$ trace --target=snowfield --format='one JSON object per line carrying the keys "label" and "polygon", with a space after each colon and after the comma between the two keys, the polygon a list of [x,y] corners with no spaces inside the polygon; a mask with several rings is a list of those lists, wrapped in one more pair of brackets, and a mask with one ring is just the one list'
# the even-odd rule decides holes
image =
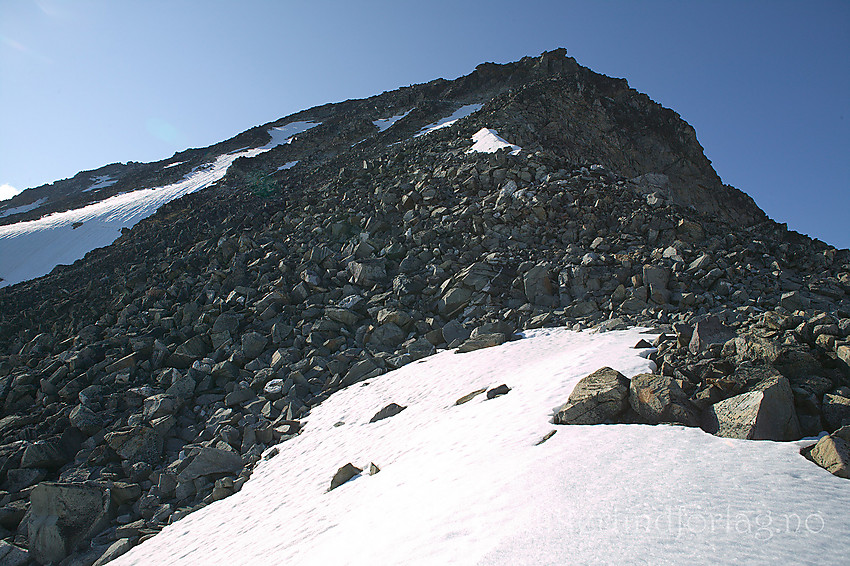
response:
{"label": "snowfield", "polygon": [[[293,122],[283,126],[270,128],[271,141],[258,148],[241,150],[218,156],[215,161],[195,168],[180,181],[166,186],[129,192],[114,196],[81,208],[53,214],[34,220],[0,227],[0,287],[14,284],[48,274],[58,264],[71,264],[93,249],[109,245],[119,237],[122,229],[131,227],[141,220],[153,214],[161,206],[172,200],[208,187],[223,177],[231,164],[240,157],[254,157],[277,146],[291,143],[296,135],[320,124],[312,122]],[[87,191],[108,186],[114,183],[107,175],[92,178],[93,184]],[[27,207],[19,207],[15,212],[24,212]]]}
{"label": "snowfield", "polygon": [[[633,346],[644,336],[638,330],[598,333],[548,329],[526,332],[527,338],[500,346],[459,355],[449,350],[337,393],[310,413],[301,434],[275,448],[280,452],[259,464],[241,492],[189,515],[113,562],[116,566],[149,565],[505,564],[718,564],[843,563],[850,550],[850,492],[847,483],[800,457],[799,448],[807,442],[784,443],[728,440],[678,426],[615,425],[561,426],[550,424],[553,411],[565,401],[579,379],[606,365],[630,377],[654,368]],[[327,491],[335,471],[350,461],[365,471],[333,491]],[[504,383],[512,389],[506,395],[488,400],[483,393],[458,407],[456,400],[473,391]],[[399,414],[371,424],[368,420],[390,402],[408,407]],[[381,469],[376,475],[366,475],[371,461]],[[558,431],[543,444],[537,445],[551,430]]]}
{"label": "snowfield", "polygon": [[442,128],[449,127],[459,120],[470,115],[483,107],[483,104],[470,104],[461,107],[452,114],[422,128],[414,137],[419,137],[425,135]]}

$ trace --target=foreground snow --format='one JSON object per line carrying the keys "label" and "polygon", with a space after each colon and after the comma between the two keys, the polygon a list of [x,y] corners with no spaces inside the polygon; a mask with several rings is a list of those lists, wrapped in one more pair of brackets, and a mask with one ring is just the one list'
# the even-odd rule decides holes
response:
{"label": "foreground snow", "polygon": [[[840,563],[850,552],[847,483],[801,458],[797,443],[750,442],[716,438],[698,430],[669,426],[557,426],[550,424],[552,410],[565,401],[578,379],[605,365],[631,376],[652,369],[652,364],[631,347],[642,337],[637,330],[592,335],[559,329],[531,331],[525,340],[461,355],[445,352],[339,392],[313,410],[301,435],[278,446],[279,454],[261,463],[241,492],[190,515],[115,561],[115,565],[170,564],[292,564],[529,564]],[[336,470],[349,461],[366,470],[372,461],[382,469],[377,475],[361,475],[333,491],[326,491]],[[483,394],[458,407],[454,401],[471,391],[503,383],[513,388],[507,395],[488,401]],[[371,417],[391,401],[408,407],[396,416],[370,424]],[[541,446],[535,444],[552,429],[558,432]]]}
{"label": "foreground snow", "polygon": [[[122,229],[131,227],[141,220],[153,214],[161,205],[209,186],[223,177],[231,164],[240,157],[253,157],[280,145],[291,144],[295,136],[321,124],[313,122],[294,122],[267,130],[272,139],[261,147],[242,150],[218,156],[215,161],[195,169],[178,182],[167,186],[123,193],[81,208],[53,214],[34,220],[0,227],[0,287],[47,275],[56,265],[69,264],[82,258],[91,250],[109,245],[119,237]],[[86,192],[116,183],[107,176],[101,176],[91,179],[95,182]],[[13,212],[21,212],[32,209],[20,207]],[[290,162],[284,167],[291,166],[298,162]]]}

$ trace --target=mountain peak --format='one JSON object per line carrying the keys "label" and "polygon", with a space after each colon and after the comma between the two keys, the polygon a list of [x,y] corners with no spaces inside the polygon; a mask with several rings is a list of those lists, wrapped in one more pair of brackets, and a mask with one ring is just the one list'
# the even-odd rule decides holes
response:
{"label": "mountain peak", "polygon": [[[157,163],[115,165],[82,173],[20,197],[37,206],[8,215],[0,226],[0,489],[5,493],[0,550],[48,564],[66,560],[101,564],[151,537],[165,527],[248,486],[255,467],[293,451],[290,446],[340,451],[293,474],[323,500],[343,501],[366,471],[397,478],[399,458],[347,451],[353,444],[334,444],[368,425],[409,435],[496,422],[496,429],[464,430],[465,438],[485,439],[513,426],[509,445],[522,436],[524,463],[539,471],[539,450],[567,446],[578,455],[575,413],[595,415],[594,439],[628,443],[662,437],[630,424],[676,423],[691,429],[664,428],[663,438],[715,454],[730,451],[716,436],[801,442],[826,430],[824,446],[806,453],[823,467],[846,474],[839,461],[850,421],[850,254],[789,231],[768,219],[745,194],[722,184],[698,143],[693,127],[628,85],[580,66],[561,49],[507,64],[486,63],[459,79],[437,80],[361,99],[313,107],[250,129],[208,148],[188,150]],[[810,501],[812,486],[840,480],[821,473],[817,484],[787,479],[823,472],[802,458],[800,444],[769,449],[788,471],[783,486]],[[476,359],[539,362],[533,380],[497,362],[486,374],[475,374]],[[807,537],[777,538],[780,550],[770,556],[796,556]],[[673,506],[693,503],[690,489],[664,489]],[[699,457],[686,459],[690,478],[709,469]],[[714,465],[705,492],[726,484]],[[816,532],[824,541],[842,540],[834,528]],[[736,443],[736,454],[768,454]],[[400,394],[370,397],[389,384]],[[381,445],[402,455],[404,446],[395,441]],[[595,354],[616,343],[615,358]],[[677,552],[690,551],[689,540],[675,541]],[[745,543],[728,529],[724,541]]]}

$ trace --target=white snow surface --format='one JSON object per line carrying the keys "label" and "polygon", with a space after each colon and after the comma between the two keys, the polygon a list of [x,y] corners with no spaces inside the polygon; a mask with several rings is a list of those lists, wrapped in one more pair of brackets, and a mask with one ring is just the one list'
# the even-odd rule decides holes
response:
{"label": "white snow surface", "polygon": [[521,147],[510,143],[499,136],[497,130],[486,128],[482,128],[471,137],[474,143],[467,153],[477,152],[488,153],[493,153],[503,148],[510,148],[511,155],[516,155],[521,151]]}
{"label": "white snow surface", "polygon": [[[171,525],[115,561],[114,566],[157,565],[498,564],[719,564],[843,563],[850,551],[850,491],[846,482],[805,460],[798,454],[801,444],[723,439],[680,426],[613,425],[559,426],[551,424],[552,411],[566,400],[579,379],[605,365],[631,376],[654,368],[633,346],[642,336],[637,329],[599,334],[548,329],[527,332],[527,338],[496,347],[458,355],[450,350],[343,390],[312,410],[300,435],[277,446],[280,453],[259,464],[241,492],[208,506]],[[327,492],[333,474],[348,461],[367,471],[371,461],[382,469],[376,475],[360,475],[333,491]],[[469,392],[503,383],[512,388],[508,394],[488,401],[483,394],[458,407],[454,401]],[[394,417],[370,424],[371,416],[391,402],[408,407]],[[557,433],[542,445],[534,445],[552,429]]]}
{"label": "white snow surface", "polygon": [[399,115],[392,116],[388,118],[374,120],[373,123],[379,130],[379,132],[383,132],[389,128],[394,124],[409,114],[413,110],[411,109],[404,113]]}
{"label": "white snow surface", "polygon": [[470,115],[483,107],[483,104],[476,104],[464,105],[452,114],[422,128],[414,137],[419,137],[430,133],[436,130],[450,126],[459,120]]}
{"label": "white snow surface", "polygon": [[[244,149],[218,156],[214,161],[195,168],[180,181],[166,186],[123,193],[80,208],[50,215],[34,220],[0,227],[0,287],[46,275],[57,265],[70,264],[82,258],[91,250],[109,245],[119,237],[122,229],[131,227],[141,220],[151,215],[162,205],[175,199],[210,186],[223,177],[231,163],[241,157],[254,157],[277,146],[291,143],[296,135],[321,123],[300,121],[269,129],[272,140],[260,148]],[[115,183],[108,176],[97,176],[88,191]]]}
{"label": "white snow surface", "polygon": [[321,124],[321,122],[303,121],[298,121],[286,124],[282,126],[273,127],[268,130],[269,135],[271,135],[272,140],[260,149],[271,149],[279,145],[286,145],[292,143],[295,136]]}
{"label": "white snow surface", "polygon": [[40,206],[45,203],[49,200],[46,196],[29,204],[11,208],[5,210],[0,213],[0,218],[30,211]]}
{"label": "white snow surface", "polygon": [[113,185],[117,183],[117,179],[112,179],[111,175],[103,175],[92,178],[93,184],[86,189],[81,192],[88,192],[102,188],[105,188]]}
{"label": "white snow surface", "polygon": [[[208,167],[201,167],[186,176],[182,181],[166,186],[123,193],[77,209],[56,213],[34,220],[0,227],[0,275],[3,279],[0,285],[9,285],[48,274],[56,265],[73,263],[93,249],[111,244],[120,234],[122,228],[131,227],[141,220],[151,215],[165,203],[208,186],[220,179],[234,160],[243,156],[250,157],[265,150],[255,149],[220,156]],[[74,223],[83,223],[74,229]]]}
{"label": "white snow surface", "polygon": [[278,171],[283,170],[287,170],[293,167],[298,164],[299,160],[294,160],[296,161],[292,161],[288,162],[281,166],[277,168]]}

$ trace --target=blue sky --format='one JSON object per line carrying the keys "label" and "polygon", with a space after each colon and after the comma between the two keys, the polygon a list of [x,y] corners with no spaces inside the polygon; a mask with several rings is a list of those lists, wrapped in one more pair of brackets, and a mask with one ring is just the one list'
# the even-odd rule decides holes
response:
{"label": "blue sky", "polygon": [[319,104],[367,96],[440,77],[450,79],[468,73],[483,61],[506,62],[563,46],[578,62],[600,73],[628,79],[630,85],[677,112],[695,127],[700,142],[723,180],[750,194],[773,219],[841,248],[850,244],[850,1],[712,1],[589,1],[385,2],[160,0],[0,0],[0,184],[22,190],[114,162],[158,160],[188,147],[205,147],[261,123]]}

